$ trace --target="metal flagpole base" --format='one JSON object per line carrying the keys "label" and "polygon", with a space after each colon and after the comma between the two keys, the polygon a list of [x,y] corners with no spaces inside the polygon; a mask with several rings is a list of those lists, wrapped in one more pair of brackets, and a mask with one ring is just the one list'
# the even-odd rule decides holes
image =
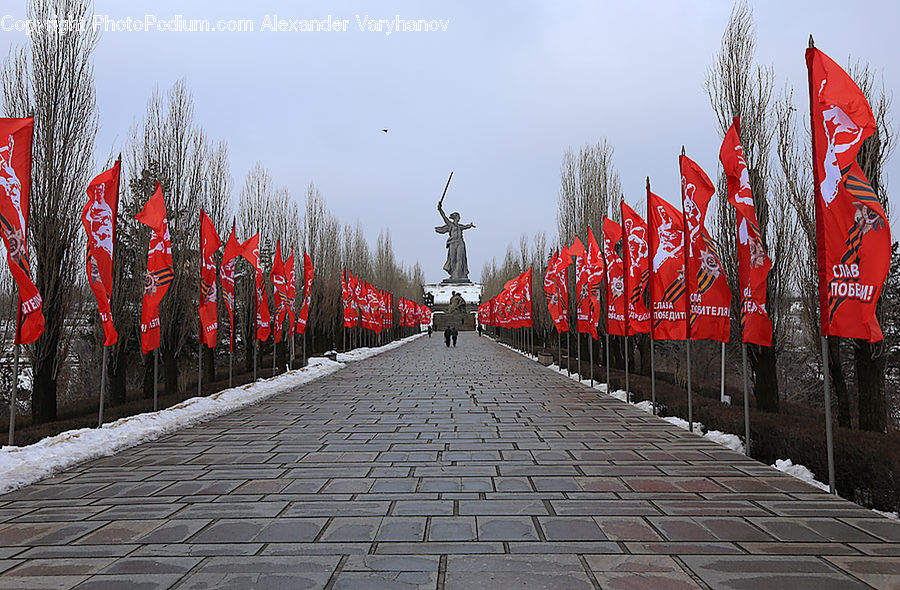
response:
{"label": "metal flagpole base", "polygon": [[[202,339],[198,339],[198,397],[202,395]],[[202,331],[202,325],[201,327],[201,333]]]}
{"label": "metal flagpole base", "polygon": [[108,356],[108,347],[104,346],[103,349],[101,373],[101,382],[99,406],[98,428],[102,427],[103,421],[104,402],[106,391],[107,376]]}
{"label": "metal flagpole base", "polygon": [[728,405],[731,405],[731,397],[725,393],[725,383],[726,379],[725,374],[725,361],[726,345],[723,341],[721,344],[721,372],[720,395],[720,401]]}
{"label": "metal flagpole base", "polygon": [[631,401],[631,395],[629,385],[629,357],[628,342],[628,338],[627,333],[624,337],[624,354],[625,362],[624,360],[625,374],[625,383],[626,401],[630,403]]}
{"label": "metal flagpole base", "polygon": [[154,407],[154,411],[158,411],[158,347],[154,351]]}
{"label": "metal flagpole base", "polygon": [[692,406],[692,395],[691,372],[691,367],[690,340],[689,337],[686,341],[687,387],[688,417],[689,431],[693,433]]}
{"label": "metal flagpole base", "polygon": [[829,349],[827,337],[823,336],[821,338],[823,364],[824,384],[824,396],[826,431],[826,440],[829,487],[829,492],[836,495],[835,472],[833,446],[830,382]]}
{"label": "metal flagpole base", "polygon": [[751,438],[750,433],[749,410],[748,381],[747,356],[747,345],[742,342],[742,358],[743,380],[743,395],[744,415],[745,437],[745,453],[747,457],[751,456]]}
{"label": "metal flagpole base", "polygon": [[589,353],[590,375],[590,382],[592,389],[594,385],[594,377],[593,354],[593,338],[589,336]]}
{"label": "metal flagpole base", "polygon": [[649,334],[650,340],[651,362],[651,401],[653,412],[653,416],[657,414],[656,392],[655,387],[655,351],[654,340],[652,334]]}
{"label": "metal flagpole base", "polygon": [[609,335],[608,331],[605,335],[605,344],[606,366],[606,378],[607,394],[611,393],[609,390],[610,374],[610,362],[609,339]]}
{"label": "metal flagpole base", "polygon": [[18,389],[18,380],[20,353],[20,344],[14,344],[14,358],[13,379],[10,403],[9,441],[8,439],[8,445],[13,446],[14,442],[14,438],[16,411],[16,404]]}
{"label": "metal flagpole base", "polygon": [[577,348],[576,346],[577,354],[577,361],[576,366],[579,382],[582,380],[582,375],[581,371],[582,371],[580,355],[581,349],[581,344],[580,333],[576,332],[576,336]]}
{"label": "metal flagpole base", "polygon": [[229,387],[230,389],[233,385],[233,351],[229,351]]}

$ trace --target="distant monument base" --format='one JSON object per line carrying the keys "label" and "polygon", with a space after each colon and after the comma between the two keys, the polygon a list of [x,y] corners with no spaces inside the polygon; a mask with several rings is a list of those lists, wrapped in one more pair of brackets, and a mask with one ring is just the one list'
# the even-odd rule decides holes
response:
{"label": "distant monument base", "polygon": [[432,317],[434,330],[440,334],[448,326],[456,327],[458,331],[472,331],[476,329],[475,312],[471,312],[464,314],[448,314],[441,312],[435,312]]}
{"label": "distant monument base", "polygon": [[[475,313],[481,301],[482,285],[467,280],[463,281],[447,279],[440,283],[424,285],[424,292],[433,295],[433,322],[435,330],[442,331],[449,325],[455,326],[460,331],[475,330]],[[447,314],[453,292],[458,293],[465,302],[465,311]]]}
{"label": "distant monument base", "polygon": [[441,281],[441,285],[475,285],[470,280],[466,279],[456,279],[448,278]]}

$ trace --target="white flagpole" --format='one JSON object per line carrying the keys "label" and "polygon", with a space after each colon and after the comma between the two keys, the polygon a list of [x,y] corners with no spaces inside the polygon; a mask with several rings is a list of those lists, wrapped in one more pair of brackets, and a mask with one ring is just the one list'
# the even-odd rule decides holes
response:
{"label": "white flagpole", "polygon": [[624,340],[625,374],[625,383],[626,401],[630,403],[631,399],[629,385],[629,369],[628,356],[629,358],[628,349],[628,338],[627,331]]}

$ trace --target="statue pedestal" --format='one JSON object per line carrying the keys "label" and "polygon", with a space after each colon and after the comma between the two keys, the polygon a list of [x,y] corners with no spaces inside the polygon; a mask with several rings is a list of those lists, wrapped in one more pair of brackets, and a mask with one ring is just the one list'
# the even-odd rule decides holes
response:
{"label": "statue pedestal", "polygon": [[[460,282],[448,279],[440,283],[424,285],[424,292],[432,295],[434,299],[433,311],[434,311],[433,321],[435,329],[442,330],[449,324],[455,325],[460,330],[475,330],[475,313],[480,302],[482,291],[482,285],[468,281]],[[448,310],[453,292],[458,292],[465,302],[465,313],[448,315],[444,312]]]}
{"label": "statue pedestal", "polygon": [[440,285],[476,285],[467,279],[454,279],[448,278],[441,281]]}

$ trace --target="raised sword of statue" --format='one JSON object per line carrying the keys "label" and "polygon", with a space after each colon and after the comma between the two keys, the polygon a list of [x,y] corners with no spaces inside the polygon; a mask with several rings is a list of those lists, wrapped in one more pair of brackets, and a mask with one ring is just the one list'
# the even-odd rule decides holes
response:
{"label": "raised sword of statue", "polygon": [[440,208],[442,204],[445,197],[451,181],[452,179],[453,171],[451,171],[444,189],[441,197],[439,201],[438,205]]}

